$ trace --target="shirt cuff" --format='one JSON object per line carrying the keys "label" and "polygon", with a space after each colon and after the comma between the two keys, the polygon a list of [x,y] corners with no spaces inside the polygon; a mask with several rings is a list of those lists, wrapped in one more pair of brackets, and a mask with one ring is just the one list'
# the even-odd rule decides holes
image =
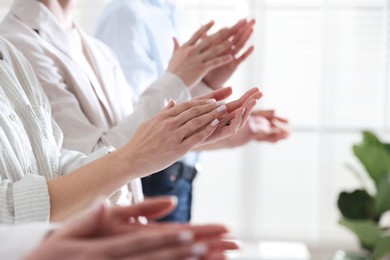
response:
{"label": "shirt cuff", "polygon": [[15,217],[15,224],[23,223],[28,222],[44,222],[48,223],[50,219],[50,198],[48,190],[47,181],[44,177],[32,174],[27,174],[22,180],[18,181],[13,184],[14,211]]}
{"label": "shirt cuff", "polygon": [[[158,89],[165,92],[163,96],[172,98],[173,99],[178,103],[180,103],[188,100],[192,98],[191,94],[188,87],[186,85],[182,80],[182,79],[175,74],[170,72],[166,72],[161,76],[160,76],[158,80],[154,83],[152,85],[158,85]],[[156,88],[154,88],[155,92]]]}
{"label": "shirt cuff", "polygon": [[111,146],[109,146],[100,149],[90,154],[86,157],[84,165],[85,164],[87,164],[100,158],[116,150],[115,149],[115,148]]}

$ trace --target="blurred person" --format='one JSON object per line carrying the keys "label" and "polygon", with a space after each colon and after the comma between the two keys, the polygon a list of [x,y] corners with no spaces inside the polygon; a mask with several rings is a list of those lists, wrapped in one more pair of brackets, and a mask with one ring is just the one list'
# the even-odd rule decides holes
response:
{"label": "blurred person", "polygon": [[[154,116],[142,123],[129,141],[116,151],[112,148],[103,148],[88,156],[79,152],[62,149],[63,134],[51,115],[50,105],[31,66],[22,54],[4,39],[0,37],[0,203],[0,224],[18,224],[28,222],[49,222],[62,221],[82,211],[100,196],[109,197],[124,185],[135,179],[150,174],[167,167],[190,150],[200,148],[233,134],[244,124],[261,93],[256,89],[251,90],[240,99],[226,104],[219,104],[215,101],[231,94],[231,89],[227,88],[215,91],[209,95],[177,105],[172,99],[165,108]],[[232,122],[228,127],[218,123],[225,120]]]}
{"label": "blurred person", "polygon": [[[109,46],[117,56],[127,81],[135,96],[139,98],[152,82],[165,73],[169,65],[170,59],[175,52],[174,50],[184,42],[182,34],[187,30],[185,27],[187,18],[183,10],[172,1],[160,0],[114,0],[107,4],[99,18],[95,35],[99,39]],[[214,88],[219,88],[229,79],[236,69],[254,50],[253,46],[249,46],[239,57],[236,57],[220,67],[218,71],[211,71],[201,79],[203,84]],[[233,27],[236,33],[229,35],[231,46],[226,50],[226,54],[237,55],[244,47],[253,32],[254,20],[241,19]],[[203,36],[206,36],[207,31],[205,31]]]}
{"label": "blurred person", "polygon": [[224,237],[227,233],[226,227],[219,225],[191,225],[157,224],[141,225],[133,220],[141,216],[151,219],[164,215],[175,207],[175,198],[156,198],[139,204],[126,207],[108,207],[102,203],[96,205],[88,212],[61,224],[53,225],[45,225],[36,223],[13,226],[0,225],[0,237],[2,241],[0,248],[0,258],[9,260],[18,259],[32,260],[73,259],[181,259],[225,259],[224,254],[225,250],[234,250],[238,248],[234,242],[225,241]]}
{"label": "blurred person", "polygon": [[[164,74],[169,65],[170,58],[183,40],[183,35],[186,30],[187,18],[183,9],[173,1],[165,0],[113,0],[108,3],[99,18],[95,36],[109,46],[117,56],[127,81],[137,99],[146,91],[151,83]],[[191,218],[192,192],[192,184],[198,172],[199,166],[199,153],[192,152],[171,166],[155,174],[142,178],[143,193],[147,196],[170,195],[178,196],[179,204],[175,211],[165,217],[160,221],[171,221],[188,222]],[[243,145],[252,140],[261,141],[276,142],[288,136],[287,123],[286,119],[276,116],[275,111],[257,111],[251,115],[250,122],[237,137],[226,142],[215,148],[237,147]],[[233,28],[238,32],[229,39],[233,45],[225,53],[233,55],[233,59],[224,65],[210,71],[202,80],[203,84],[217,88],[222,86],[236,70],[240,64],[252,54],[254,47],[250,46],[245,49],[245,45],[253,32],[254,20],[241,19]]]}
{"label": "blurred person", "polygon": [[[64,133],[64,148],[75,150],[88,154],[108,145],[118,148],[122,147],[133,134],[139,125],[162,109],[171,97],[179,104],[201,93],[207,93],[216,88],[213,84],[209,87],[201,81],[205,77],[219,81],[221,76],[225,77],[230,71],[213,72],[213,69],[223,66],[232,60],[233,56],[226,51],[231,48],[230,37],[240,37],[239,30],[243,24],[239,23],[231,28],[225,28],[210,36],[203,37],[213,24],[211,23],[202,26],[187,43],[177,47],[166,72],[154,82],[135,104],[132,99],[134,98],[114,54],[101,42],[85,34],[73,19],[75,0],[14,0],[8,14],[0,25],[0,34],[14,44],[28,59],[50,101],[54,117]],[[122,204],[127,204],[129,200],[142,201],[142,191],[139,180],[131,183],[132,196],[125,187],[115,195],[113,201],[118,201]],[[253,92],[258,97],[259,93]]]}

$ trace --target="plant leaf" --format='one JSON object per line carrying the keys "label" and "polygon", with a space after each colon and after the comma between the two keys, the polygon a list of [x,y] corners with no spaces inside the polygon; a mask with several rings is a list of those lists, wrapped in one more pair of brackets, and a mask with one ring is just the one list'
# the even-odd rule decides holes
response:
{"label": "plant leaf", "polygon": [[387,237],[381,237],[377,243],[377,244],[373,252],[373,259],[376,260],[388,255],[390,255],[390,236],[385,236]]}
{"label": "plant leaf", "polygon": [[378,138],[372,133],[367,131],[363,133],[363,142],[359,144],[353,146],[353,151],[356,157],[358,158],[365,168],[370,176],[378,186],[381,179],[385,178],[390,172],[390,154],[384,144],[380,142]]}
{"label": "plant leaf", "polygon": [[390,177],[386,177],[382,179],[378,185],[377,190],[377,194],[375,197],[375,207],[376,215],[379,216],[388,210],[390,210]]}
{"label": "plant leaf", "polygon": [[384,146],[390,155],[390,144],[386,143],[384,143]]}
{"label": "plant leaf", "polygon": [[372,197],[375,193],[376,195],[376,188],[374,183],[370,176],[368,175],[364,172],[360,171],[353,166],[353,165],[349,163],[345,163],[345,168],[348,170],[358,179],[362,186],[362,189],[366,190],[368,194],[370,194]]}
{"label": "plant leaf", "polygon": [[378,145],[383,144],[379,139],[373,132],[369,131],[364,131],[362,132],[363,138],[363,142],[366,143],[374,145]]}
{"label": "plant leaf", "polygon": [[375,246],[378,242],[380,239],[380,230],[377,224],[371,220],[351,220],[344,218],[343,218],[338,222],[342,225],[346,227],[356,234],[362,246],[363,247],[368,250],[372,252]]}
{"label": "plant leaf", "polygon": [[374,210],[374,199],[364,190],[356,190],[351,193],[345,192],[341,192],[339,196],[337,204],[343,216],[348,219],[355,220],[364,220],[371,219],[376,221],[376,216]]}

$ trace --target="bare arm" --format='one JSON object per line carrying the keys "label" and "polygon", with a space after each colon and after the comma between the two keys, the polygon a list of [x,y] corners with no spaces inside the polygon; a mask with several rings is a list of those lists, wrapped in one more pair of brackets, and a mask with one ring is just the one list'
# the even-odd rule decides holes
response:
{"label": "bare arm", "polygon": [[[221,109],[224,105],[215,102],[215,99],[209,100],[202,99],[185,102],[176,106],[172,100],[165,109],[149,120],[145,121],[136,132],[131,140],[124,146],[118,150],[75,171],[55,179],[48,181],[51,209],[51,221],[57,221],[65,219],[71,215],[81,211],[90,204],[100,195],[107,197],[133,179],[146,176],[168,166],[173,162],[177,160],[194,147],[203,143],[211,142],[226,137],[235,133],[235,127],[225,127],[217,126],[220,120],[233,113],[231,112],[227,115],[226,109]],[[245,122],[247,118],[242,112],[245,105],[234,101],[228,107],[235,107],[236,112],[234,118],[240,124]],[[253,97],[246,94],[245,99],[251,99],[248,104],[253,107]],[[251,90],[257,93],[255,97],[260,95],[258,90]]]}

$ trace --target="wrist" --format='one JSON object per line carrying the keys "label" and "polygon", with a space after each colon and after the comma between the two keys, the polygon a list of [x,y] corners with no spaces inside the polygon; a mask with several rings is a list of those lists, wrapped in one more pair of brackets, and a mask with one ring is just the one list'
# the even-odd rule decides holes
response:
{"label": "wrist", "polygon": [[115,158],[113,161],[116,168],[117,167],[120,172],[127,177],[129,181],[137,178],[144,177],[146,171],[142,169],[148,162],[144,162],[142,156],[138,156],[137,153],[130,143],[117,150],[118,151],[114,154]]}
{"label": "wrist", "polygon": [[223,87],[222,85],[214,84],[211,83],[210,80],[206,79],[208,78],[207,77],[203,78],[201,82],[205,85],[211,89],[215,90],[219,89]]}

